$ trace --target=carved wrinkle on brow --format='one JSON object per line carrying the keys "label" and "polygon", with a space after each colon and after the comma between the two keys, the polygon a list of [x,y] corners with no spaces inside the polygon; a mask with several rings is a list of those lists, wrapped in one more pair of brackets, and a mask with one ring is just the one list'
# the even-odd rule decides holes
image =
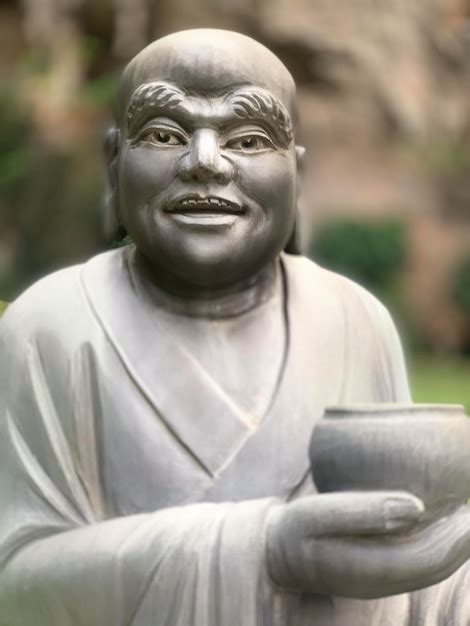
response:
{"label": "carved wrinkle on brow", "polygon": [[[257,89],[252,91],[248,89],[243,91],[238,91],[227,98],[229,105],[236,116],[241,120],[265,121],[276,131],[282,147],[288,147],[293,139],[293,129],[290,116],[284,105],[275,97],[267,91]],[[127,111],[127,120],[128,130],[131,137],[136,133],[143,118],[147,115],[149,110],[175,109],[185,101],[187,96],[184,92],[175,86],[164,82],[151,82],[140,85],[132,94]]]}
{"label": "carved wrinkle on brow", "polygon": [[290,115],[282,103],[269,92],[256,90],[258,91],[249,91],[239,92],[231,97],[230,100],[234,112],[239,118],[249,120],[253,119],[260,120],[266,119],[278,131],[283,147],[287,147],[293,139],[293,130]]}
{"label": "carved wrinkle on brow", "polygon": [[151,82],[140,85],[134,92],[131,97],[127,112],[127,124],[130,137],[135,133],[138,128],[142,118],[148,109],[173,109],[180,105],[186,97],[184,93],[176,87],[166,83],[158,82]]}

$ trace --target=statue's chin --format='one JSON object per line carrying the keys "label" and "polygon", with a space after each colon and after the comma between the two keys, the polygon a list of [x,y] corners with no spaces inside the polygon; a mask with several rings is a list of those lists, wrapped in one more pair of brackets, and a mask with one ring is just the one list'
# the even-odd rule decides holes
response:
{"label": "statue's chin", "polygon": [[141,248],[137,252],[137,256],[143,260],[146,272],[153,276],[160,286],[171,292],[184,294],[186,292],[201,296],[205,293],[210,296],[211,292],[219,293],[242,290],[245,283],[250,284],[252,278],[263,272],[264,267],[269,267],[281,249],[264,250],[264,254],[260,254],[260,247],[246,247],[242,252],[239,248],[236,254],[230,251],[230,246],[201,245],[176,247],[172,246],[168,247],[160,245],[146,250]]}
{"label": "statue's chin", "polygon": [[206,256],[200,256],[193,254],[187,257],[180,256],[177,262],[168,267],[169,273],[189,286],[206,291],[230,290],[231,287],[235,288],[245,281],[249,281],[251,277],[259,273],[272,259],[245,259],[242,265],[239,259],[229,258],[225,255],[218,255],[214,253]]}
{"label": "statue's chin", "polygon": [[266,220],[261,212],[256,215],[254,211],[246,215],[236,215],[194,216],[190,213],[176,216],[155,212],[145,221],[140,219],[126,224],[131,237],[141,254],[145,256],[147,267],[161,284],[195,293],[197,289],[207,291],[236,290],[272,263],[284,246],[292,229],[291,220]]}

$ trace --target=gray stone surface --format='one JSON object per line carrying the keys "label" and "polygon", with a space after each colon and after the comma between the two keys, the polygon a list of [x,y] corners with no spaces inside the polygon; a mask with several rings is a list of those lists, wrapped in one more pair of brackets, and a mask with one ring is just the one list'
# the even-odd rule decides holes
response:
{"label": "gray stone surface", "polygon": [[[465,453],[468,448],[468,423],[462,420],[461,448],[457,443],[458,501],[428,517],[426,493],[410,494],[407,474],[392,489],[377,476],[364,491],[317,493],[311,474],[308,446],[312,431],[328,405],[410,403],[402,352],[394,325],[382,304],[358,286],[294,253],[298,168],[304,151],[294,143],[294,84],[286,68],[265,47],[241,35],[222,31],[188,31],[159,40],[139,54],[125,70],[120,90],[118,126],[106,138],[109,163],[108,224],[126,228],[135,243],[56,273],[36,283],[9,308],[1,323],[1,370],[0,497],[0,623],[10,626],[233,626],[315,625],[360,626],[465,626],[470,624],[469,584],[470,514],[462,499],[470,480]],[[393,429],[397,444],[417,428],[412,418]],[[355,460],[360,446],[347,447],[341,461]],[[439,480],[439,465],[424,477]],[[422,449],[416,439],[417,464]]]}

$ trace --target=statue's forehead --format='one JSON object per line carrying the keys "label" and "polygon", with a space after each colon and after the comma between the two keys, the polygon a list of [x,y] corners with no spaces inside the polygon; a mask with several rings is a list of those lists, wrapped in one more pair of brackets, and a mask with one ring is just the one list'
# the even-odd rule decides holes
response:
{"label": "statue's forehead", "polygon": [[290,112],[294,109],[295,87],[292,77],[280,60],[262,45],[240,34],[209,31],[188,31],[158,40],[139,53],[127,67],[121,83],[120,96],[121,111],[127,107],[130,97],[141,84],[152,82],[166,82],[171,83],[196,96],[221,95],[232,90],[239,85],[264,88],[278,98]]}
{"label": "statue's forehead", "polygon": [[257,64],[249,66],[244,58],[233,58],[225,59],[215,53],[213,49],[209,49],[207,52],[199,50],[191,56],[178,54],[176,58],[172,55],[147,59],[135,74],[135,78],[140,83],[162,81],[170,82],[179,86],[187,92],[204,95],[209,95],[231,90],[236,85],[250,85],[265,88],[279,96],[287,92],[286,86],[279,81],[273,80],[268,66]]}

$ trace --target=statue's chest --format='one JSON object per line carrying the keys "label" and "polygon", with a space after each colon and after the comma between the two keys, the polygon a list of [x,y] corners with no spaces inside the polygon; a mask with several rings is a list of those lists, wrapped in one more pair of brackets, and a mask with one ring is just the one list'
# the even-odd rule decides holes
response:
{"label": "statue's chest", "polygon": [[[282,323],[272,322],[271,330],[255,339],[259,328],[255,323],[247,337],[221,334],[210,337],[201,331],[198,342],[166,335],[166,351],[156,345],[153,355],[149,352],[139,361],[130,363],[109,346],[101,351],[98,363],[102,408],[100,448],[98,452],[103,473],[103,488],[112,514],[129,514],[197,501],[240,500],[275,496],[288,497],[309,472],[308,445],[314,423],[320,418],[325,405],[334,401],[338,383],[329,374],[338,370],[340,353],[333,355],[330,368],[313,342],[309,346],[292,340],[284,354],[286,342]],[[257,398],[260,409],[254,420],[245,399]]]}
{"label": "statue's chest", "polygon": [[235,323],[188,324],[138,306],[130,307],[133,295],[125,292],[125,283],[119,280],[111,298],[103,298],[102,289],[96,289],[94,303],[104,334],[94,341],[101,410],[98,454],[105,496],[112,514],[130,514],[192,502],[253,499],[273,496],[288,497],[309,472],[308,447],[313,427],[326,405],[338,402],[344,376],[345,342],[341,310],[333,305],[326,312],[316,299],[305,301],[297,281],[291,280],[289,295],[272,300],[270,307],[254,309],[252,316],[239,316]]}
{"label": "statue's chest", "polygon": [[[191,376],[192,380],[197,376],[201,387],[207,387],[238,409],[245,420],[254,426],[261,422],[272,401],[281,378],[287,343],[286,327],[281,297],[277,297],[240,316],[212,320],[183,317],[161,313],[159,321],[159,334],[171,339],[177,348],[171,355],[162,354],[162,358],[172,358],[176,371],[168,370],[167,377],[177,376],[183,380]],[[212,410],[209,402],[205,407],[205,412]],[[169,384],[164,379],[158,384]]]}

